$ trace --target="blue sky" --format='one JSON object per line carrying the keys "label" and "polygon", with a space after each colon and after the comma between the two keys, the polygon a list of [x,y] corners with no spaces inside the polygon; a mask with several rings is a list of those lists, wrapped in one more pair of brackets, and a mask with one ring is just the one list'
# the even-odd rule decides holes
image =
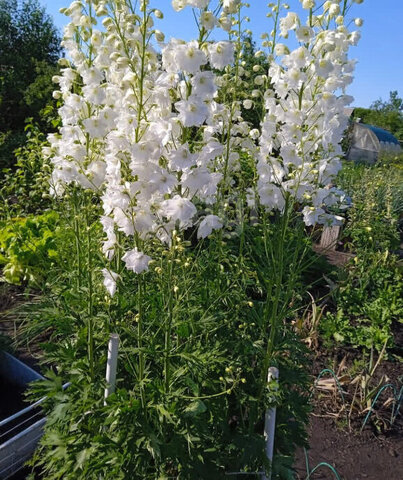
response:
{"label": "blue sky", "polygon": [[[355,97],[354,106],[368,107],[375,100],[381,97],[387,99],[391,90],[398,90],[403,97],[403,0],[364,0],[363,4],[355,6],[352,14],[363,18],[362,37],[359,46],[351,48],[351,58],[358,59],[354,83],[347,92]],[[191,10],[188,8],[179,13],[173,11],[170,0],[153,0],[152,5],[162,10],[165,16],[161,28],[168,38],[172,36],[189,40],[196,34]],[[260,33],[271,30],[271,23],[266,17],[268,0],[248,0],[251,6],[247,14],[251,19],[249,27],[253,32],[254,40],[259,41]],[[61,30],[67,21],[67,17],[59,13],[59,9],[69,5],[69,0],[40,0],[57,25]],[[292,10],[298,11],[299,0],[287,0]]]}

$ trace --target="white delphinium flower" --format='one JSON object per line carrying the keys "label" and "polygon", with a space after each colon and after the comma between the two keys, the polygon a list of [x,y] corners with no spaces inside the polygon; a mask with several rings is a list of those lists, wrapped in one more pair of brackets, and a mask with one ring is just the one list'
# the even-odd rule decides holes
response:
{"label": "white delphinium flower", "polygon": [[196,165],[198,155],[190,153],[188,144],[187,143],[180,146],[179,148],[171,150],[166,156],[169,161],[169,166],[171,170],[176,171],[184,171]]}
{"label": "white delphinium flower", "polygon": [[274,48],[274,53],[279,56],[281,56],[289,53],[289,51],[288,47],[284,44],[280,43],[276,43],[275,47]]}
{"label": "white delphinium flower", "polygon": [[105,268],[101,270],[104,277],[104,286],[112,298],[116,292],[117,288],[117,281],[120,277],[118,274]]}
{"label": "white delphinium flower", "polygon": [[223,6],[225,11],[232,14],[237,13],[241,3],[241,0],[223,0]]}
{"label": "white delphinium flower", "polygon": [[229,65],[233,63],[234,59],[234,55],[235,51],[233,43],[225,41],[222,41],[209,44],[208,47],[209,61],[213,68],[218,69],[222,69]]}
{"label": "white delphinium flower", "polygon": [[194,74],[199,71],[201,66],[207,64],[207,59],[206,55],[203,51],[198,48],[198,44],[195,40],[188,43],[176,46],[174,52],[174,60],[176,67],[176,71],[184,71],[188,73]]}
{"label": "white delphinium flower", "polygon": [[288,35],[289,30],[293,30],[297,28],[300,23],[300,22],[299,18],[297,14],[293,12],[288,12],[286,16],[280,19],[280,26],[281,36],[285,37],[289,36]]}
{"label": "white delphinium flower", "polygon": [[215,82],[215,76],[213,72],[209,71],[205,71],[203,72],[199,72],[191,78],[191,82],[193,89],[192,91],[194,95],[198,96],[201,98],[205,97],[206,98],[214,97],[216,93],[218,88]]}
{"label": "white delphinium flower", "polygon": [[148,271],[148,265],[152,258],[142,252],[138,251],[136,247],[133,250],[126,252],[122,259],[125,263],[127,269],[139,274],[145,271]]}
{"label": "white delphinium flower", "polygon": [[258,191],[260,199],[261,204],[269,210],[277,209],[281,211],[284,209],[285,203],[284,195],[280,188],[274,184],[266,183],[260,187],[258,185]]}
{"label": "white delphinium flower", "polygon": [[181,183],[184,189],[188,192],[190,197],[192,197],[201,191],[204,186],[211,184],[211,174],[207,168],[203,167],[198,167],[186,171],[182,177]]}
{"label": "white delphinium flower", "polygon": [[313,29],[307,26],[301,26],[296,29],[296,36],[298,41],[306,43],[307,42],[313,37],[314,34]]}
{"label": "white delphinium flower", "polygon": [[177,11],[177,12],[185,8],[188,4],[187,0],[172,0],[172,5],[175,11]]}
{"label": "white delphinium flower", "polygon": [[318,207],[319,208],[313,207],[305,206],[303,210],[302,210],[304,221],[304,222],[307,226],[311,226],[316,224],[319,222],[320,216],[324,215],[326,211],[322,208]]}
{"label": "white delphinium flower", "polygon": [[162,202],[160,208],[159,212],[162,216],[173,220],[174,221],[179,221],[181,228],[187,227],[192,225],[192,218],[196,215],[197,211],[193,203],[189,200],[178,195],[175,195],[172,199],[166,200]]}
{"label": "white delphinium flower", "polygon": [[316,4],[315,5],[315,0],[302,0],[302,7],[305,9],[311,9],[315,8]]}
{"label": "white delphinium flower", "polygon": [[215,215],[207,215],[201,222],[198,229],[197,234],[197,238],[205,238],[210,235],[213,231],[214,230],[218,230],[222,228],[223,227],[223,223],[221,219],[217,216]]}
{"label": "white delphinium flower", "polygon": [[187,100],[182,100],[175,103],[175,108],[178,110],[179,114],[178,118],[185,127],[200,126],[206,121],[208,114],[208,109],[206,105],[201,98],[195,95],[191,95]]}
{"label": "white delphinium flower", "polygon": [[206,11],[201,13],[200,22],[203,27],[207,30],[211,30],[213,29],[219,24],[217,19],[213,13],[214,12],[208,11]]}
{"label": "white delphinium flower", "polygon": [[222,12],[222,13],[219,19],[218,18],[219,25],[224,31],[229,32],[231,31],[232,23],[231,17]]}
{"label": "white delphinium flower", "polygon": [[188,6],[195,8],[203,9],[207,7],[210,1],[211,0],[172,0],[172,4],[173,8],[177,11],[179,11]]}

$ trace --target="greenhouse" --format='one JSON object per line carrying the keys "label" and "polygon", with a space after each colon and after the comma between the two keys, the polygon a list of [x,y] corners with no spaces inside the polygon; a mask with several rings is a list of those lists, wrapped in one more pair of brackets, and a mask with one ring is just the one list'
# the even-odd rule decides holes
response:
{"label": "greenhouse", "polygon": [[354,123],[352,128],[350,146],[347,155],[347,160],[358,161],[363,161],[367,163],[375,163],[380,152],[400,152],[401,148],[398,141],[390,132],[374,126],[362,123]]}

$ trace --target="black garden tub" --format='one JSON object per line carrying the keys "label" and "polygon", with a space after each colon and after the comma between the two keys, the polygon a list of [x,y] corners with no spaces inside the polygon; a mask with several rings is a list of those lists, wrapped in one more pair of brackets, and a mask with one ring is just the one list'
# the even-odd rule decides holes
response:
{"label": "black garden tub", "polygon": [[30,382],[37,380],[44,379],[44,377],[7,352],[0,352],[0,476],[0,480],[5,480],[9,478],[21,469],[26,461],[31,457],[43,432],[43,427],[46,421],[41,408],[42,399],[28,406],[23,401],[23,394]]}

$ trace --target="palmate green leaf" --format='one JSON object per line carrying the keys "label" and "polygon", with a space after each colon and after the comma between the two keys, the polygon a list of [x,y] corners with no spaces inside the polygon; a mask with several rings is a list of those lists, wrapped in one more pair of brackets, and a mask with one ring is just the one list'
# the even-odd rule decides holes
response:
{"label": "palmate green leaf", "polygon": [[48,444],[56,446],[64,446],[65,444],[65,439],[59,434],[55,431],[51,431],[46,433],[46,440]]}
{"label": "palmate green leaf", "polygon": [[195,417],[206,412],[207,411],[207,407],[203,401],[199,399],[197,399],[191,403],[185,408],[184,412],[186,416]]}
{"label": "palmate green leaf", "polygon": [[79,452],[76,458],[76,464],[74,470],[76,470],[74,471],[81,470],[94,452],[94,448],[86,448]]}
{"label": "palmate green leaf", "polygon": [[284,480],[295,480],[295,473],[293,469],[293,465],[294,459],[292,456],[278,455],[274,455],[273,461],[273,465],[272,478],[278,478]]}
{"label": "palmate green leaf", "polygon": [[150,433],[146,442],[146,447],[152,456],[153,460],[161,457],[161,452],[160,447],[161,443],[156,436],[152,433]]}
{"label": "palmate green leaf", "polygon": [[175,422],[171,414],[162,404],[159,404],[154,406],[154,408],[159,412],[160,416],[160,421],[162,422],[165,420],[169,421],[167,422],[172,424],[176,423]]}

